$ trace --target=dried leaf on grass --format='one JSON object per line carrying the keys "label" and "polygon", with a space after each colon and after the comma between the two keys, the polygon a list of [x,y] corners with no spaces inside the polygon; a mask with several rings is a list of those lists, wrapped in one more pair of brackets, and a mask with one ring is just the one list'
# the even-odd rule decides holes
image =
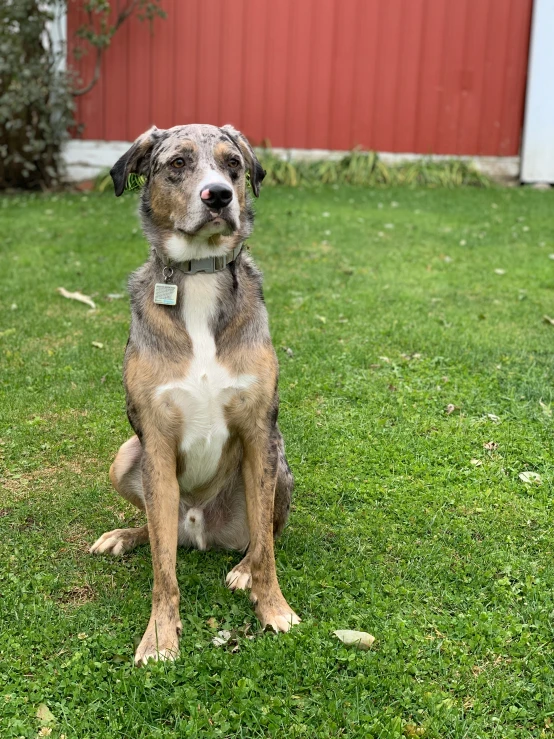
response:
{"label": "dried leaf on grass", "polygon": [[539,485],[543,482],[540,474],[532,471],[522,471],[518,476],[520,480],[526,484],[532,485],[531,484]]}
{"label": "dried leaf on grass", "polygon": [[104,346],[102,342],[93,341],[92,343],[91,341],[92,346],[99,349],[103,349]]}
{"label": "dried leaf on grass", "polygon": [[408,738],[408,739],[412,739],[418,737],[424,737],[426,730],[423,726],[417,726],[413,724],[409,723],[404,726],[403,731],[404,736]]}
{"label": "dried leaf on grass", "polygon": [[552,407],[541,400],[539,400],[539,404],[544,414],[551,418],[552,415]]}
{"label": "dried leaf on grass", "polygon": [[56,719],[46,704],[42,703],[37,707],[36,716],[43,725],[54,723]]}
{"label": "dried leaf on grass", "polygon": [[57,292],[63,297],[83,303],[94,309],[97,307],[91,297],[85,295],[78,291],[71,292],[62,287],[58,287]]}
{"label": "dried leaf on grass", "polygon": [[[250,640],[254,640],[255,636],[249,633],[251,627],[251,623],[245,623],[243,626],[232,630],[221,630],[217,632],[217,636],[212,638],[212,644],[217,647],[227,647],[231,653],[235,653],[241,650],[241,637]],[[208,619],[208,624],[211,622]]]}
{"label": "dried leaf on grass", "polygon": [[482,464],[483,464],[481,460],[474,458],[473,458],[469,461],[475,466],[482,466]]}
{"label": "dried leaf on grass", "polygon": [[215,637],[212,638],[212,643],[218,647],[226,645],[229,641],[231,637],[231,632],[227,630],[220,630]]}
{"label": "dried leaf on grass", "polygon": [[366,651],[370,649],[375,640],[375,637],[367,632],[351,630],[336,630],[332,633],[346,646],[355,646],[360,649]]}
{"label": "dried leaf on grass", "polygon": [[554,319],[550,317],[547,315],[543,315],[543,321],[548,324],[554,326]]}
{"label": "dried leaf on grass", "polygon": [[494,442],[495,441],[491,441],[483,444],[484,449],[489,450],[489,451],[496,450],[498,447],[498,443]]}
{"label": "dried leaf on grass", "polygon": [[447,415],[451,415],[454,411],[459,410],[459,407],[451,403],[449,403],[446,408],[446,411]]}

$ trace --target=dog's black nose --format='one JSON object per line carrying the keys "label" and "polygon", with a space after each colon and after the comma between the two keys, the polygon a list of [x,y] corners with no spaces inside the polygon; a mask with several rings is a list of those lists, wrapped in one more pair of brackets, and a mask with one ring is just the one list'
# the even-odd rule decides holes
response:
{"label": "dog's black nose", "polygon": [[201,192],[200,195],[202,202],[209,208],[215,210],[219,210],[227,206],[231,201],[233,197],[233,191],[225,185],[220,183],[215,183],[206,186]]}

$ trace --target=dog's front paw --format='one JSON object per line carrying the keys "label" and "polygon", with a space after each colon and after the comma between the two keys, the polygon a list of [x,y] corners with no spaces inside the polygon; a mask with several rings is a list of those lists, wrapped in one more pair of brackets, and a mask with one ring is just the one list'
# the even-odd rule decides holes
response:
{"label": "dog's front paw", "polygon": [[135,653],[135,665],[140,667],[146,665],[149,660],[160,661],[175,661],[179,655],[179,638],[181,634],[182,627],[180,621],[174,622],[164,622],[151,619],[151,620]]}
{"label": "dog's front paw", "polygon": [[236,590],[245,590],[251,588],[252,584],[252,580],[251,569],[247,555],[242,561],[229,572],[226,578],[226,583],[228,588],[233,591]]}
{"label": "dog's front paw", "polygon": [[291,608],[278,588],[275,591],[258,596],[253,590],[251,595],[251,599],[255,605],[255,611],[257,616],[261,623],[263,628],[270,627],[276,632],[287,632],[295,625],[299,624],[301,620],[298,616]]}
{"label": "dog's front paw", "polygon": [[147,525],[139,528],[118,529],[104,533],[90,548],[89,552],[93,554],[110,554],[117,556],[134,549],[135,547],[148,541],[148,532]]}

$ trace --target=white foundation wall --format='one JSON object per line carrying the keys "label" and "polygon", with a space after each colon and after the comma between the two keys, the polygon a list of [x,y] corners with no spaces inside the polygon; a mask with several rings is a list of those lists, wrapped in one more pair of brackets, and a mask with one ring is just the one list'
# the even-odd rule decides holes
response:
{"label": "white foundation wall", "polygon": [[[93,179],[103,172],[107,172],[132,144],[133,142],[81,140],[71,140],[65,145],[63,155],[66,168],[66,178],[68,182],[77,182]],[[395,164],[423,159],[434,161],[443,161],[455,159],[471,161],[478,170],[494,179],[501,180],[512,180],[519,177],[520,157],[483,157],[434,155],[424,156],[418,154],[379,152],[379,156],[385,164]],[[340,159],[349,152],[343,151],[333,151],[317,149],[272,149],[273,153],[285,159],[289,157],[293,160],[309,160]]]}

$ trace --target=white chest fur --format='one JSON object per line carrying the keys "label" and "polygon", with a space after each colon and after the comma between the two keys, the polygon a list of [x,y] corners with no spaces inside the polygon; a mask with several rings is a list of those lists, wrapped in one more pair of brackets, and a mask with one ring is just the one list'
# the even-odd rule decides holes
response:
{"label": "white chest fur", "polygon": [[226,368],[217,361],[214,337],[210,327],[218,303],[218,274],[201,274],[186,277],[183,307],[183,318],[193,346],[193,358],[185,377],[157,388],[157,395],[168,394],[173,402],[179,406],[183,413],[184,425],[180,446],[181,452],[185,453],[185,471],[179,482],[183,491],[191,491],[213,478],[217,470],[223,447],[229,435],[224,412],[226,406],[236,392],[248,388],[256,378],[248,375],[232,376]]}

